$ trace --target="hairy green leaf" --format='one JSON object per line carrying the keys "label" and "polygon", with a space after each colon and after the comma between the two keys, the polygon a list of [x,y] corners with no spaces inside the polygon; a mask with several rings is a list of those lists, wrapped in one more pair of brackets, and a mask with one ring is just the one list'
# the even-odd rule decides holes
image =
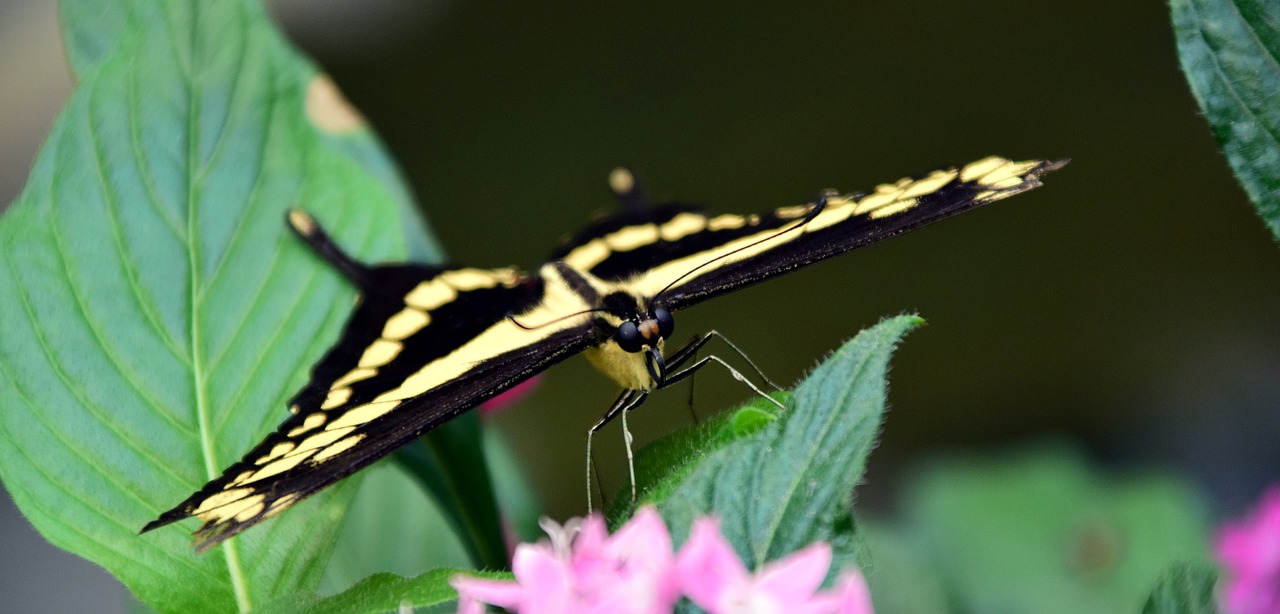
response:
{"label": "hairy green leaf", "polygon": [[855,546],[850,509],[853,489],[861,477],[885,410],[886,371],[890,354],[903,335],[923,322],[916,316],[898,316],[863,331],[823,362],[794,391],[791,406],[774,422],[745,437],[731,440],[701,461],[668,496],[658,504],[677,542],[683,541],[694,518],[713,513],[722,519],[722,531],[750,567],[759,567],[819,539],[837,542],[838,564],[847,564]]}
{"label": "hairy green leaf", "polygon": [[24,193],[0,222],[0,316],[7,326],[0,340],[0,476],[27,518],[51,542],[104,566],[156,610],[194,612],[240,609],[317,585],[352,489],[335,488],[203,556],[191,552],[189,521],[139,537],[140,527],[214,477],[285,417],[284,404],[347,317],[354,291],[285,231],[284,210],[297,204],[311,210],[353,253],[370,260],[401,259],[410,249],[435,254],[373,134],[342,101],[335,88],[281,38],[256,1],[167,2],[70,0],[61,9],[78,85],[41,152]]}
{"label": "hairy green leaf", "polygon": [[1275,236],[1280,239],[1280,107],[1275,103],[1280,97],[1280,4],[1267,0],[1174,0],[1170,3],[1181,65],[1193,92],[1234,172]]}
{"label": "hairy green leaf", "polygon": [[1218,611],[1214,597],[1214,589],[1217,579],[1217,573],[1208,566],[1187,564],[1183,563],[1173,566],[1162,574],[1143,609],[1143,614],[1214,614]]}
{"label": "hairy green leaf", "polygon": [[426,607],[444,604],[457,600],[457,594],[448,583],[449,578],[459,573],[494,579],[509,579],[511,574],[491,573],[445,569],[436,569],[415,577],[408,578],[386,573],[370,576],[346,591],[330,597],[323,597],[307,592],[286,596],[265,604],[257,612],[265,614],[374,614],[399,611],[403,607]]}

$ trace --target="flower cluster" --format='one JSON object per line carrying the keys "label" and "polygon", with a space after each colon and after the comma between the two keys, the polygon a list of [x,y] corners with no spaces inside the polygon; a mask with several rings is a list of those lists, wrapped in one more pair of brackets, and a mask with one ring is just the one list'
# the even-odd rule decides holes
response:
{"label": "flower cluster", "polygon": [[524,614],[598,613],[649,614],[668,613],[682,596],[710,613],[871,614],[872,608],[865,580],[856,570],[843,576],[834,590],[818,592],[833,556],[829,545],[821,541],[769,564],[755,574],[749,571],[720,532],[717,519],[703,518],[694,522],[689,538],[678,553],[673,553],[671,539],[663,520],[652,507],[645,507],[611,537],[599,515],[565,523],[564,527],[543,523],[551,542],[518,545],[513,560],[514,581],[491,580],[456,575],[450,582],[459,593],[459,614],[481,614],[486,603]]}
{"label": "flower cluster", "polygon": [[1280,611],[1280,485],[1273,485],[1263,496],[1258,508],[1251,516],[1234,523],[1228,523],[1221,528],[1216,540],[1216,553],[1226,572],[1227,580],[1222,596],[1223,610],[1231,614],[1273,614]]}

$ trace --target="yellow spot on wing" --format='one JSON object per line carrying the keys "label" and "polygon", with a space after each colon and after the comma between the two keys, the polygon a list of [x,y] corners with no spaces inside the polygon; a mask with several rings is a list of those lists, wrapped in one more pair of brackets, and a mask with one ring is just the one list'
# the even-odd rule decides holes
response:
{"label": "yellow spot on wing", "polygon": [[868,216],[872,219],[879,219],[891,216],[913,208],[919,203],[915,198],[911,199],[901,200],[885,206],[876,209],[870,212]]}
{"label": "yellow spot on wing", "polygon": [[[793,219],[802,217],[809,214],[814,205],[795,205],[779,208],[774,211],[774,215],[782,219]],[[709,228],[719,219],[725,217],[737,217],[735,216],[720,216],[712,219]],[[714,230],[717,228],[710,228]]]}
{"label": "yellow spot on wing", "polygon": [[303,424],[290,430],[287,434],[288,437],[296,437],[314,429],[324,424],[327,419],[327,415],[320,413],[313,413],[305,418]]}
{"label": "yellow spot on wing", "polygon": [[389,318],[385,324],[381,336],[387,339],[398,340],[406,338],[418,332],[430,322],[430,316],[426,313],[410,307],[406,308]]}
{"label": "yellow spot on wing", "polygon": [[399,404],[398,400],[385,401],[379,402],[374,402],[354,407],[348,410],[328,426],[326,430],[331,431],[348,427],[363,425],[391,411]]}
{"label": "yellow spot on wing", "polygon": [[939,170],[933,172],[928,176],[913,183],[902,192],[901,198],[914,198],[935,192],[953,180],[958,176],[958,171],[954,170]]}
{"label": "yellow spot on wing", "polygon": [[[238,499],[197,514],[202,519],[215,522],[233,519],[241,520],[242,514],[246,520],[261,511],[266,496],[262,494],[256,494],[242,499]],[[245,511],[252,511],[253,513],[245,515]]]}
{"label": "yellow spot on wing", "polygon": [[863,214],[896,201],[899,193],[896,189],[891,192],[882,192],[878,191],[861,199],[858,203],[854,211],[855,214]]}
{"label": "yellow spot on wing", "polygon": [[989,156],[964,166],[960,173],[960,180],[967,182],[973,182],[993,171],[1008,162],[1006,159],[996,156]]}
{"label": "yellow spot on wing", "polygon": [[261,500],[251,505],[243,508],[235,516],[235,521],[244,522],[264,512],[265,506]]}
{"label": "yellow spot on wing", "polygon": [[355,368],[337,380],[332,384],[331,388],[340,388],[349,386],[353,383],[366,379],[376,374],[377,370],[369,368]]}
{"label": "yellow spot on wing", "polygon": [[494,287],[500,284],[505,285],[513,285],[518,280],[514,269],[506,269],[490,270],[470,268],[465,268],[445,272],[440,275],[438,279],[460,291],[469,291],[477,289]]}
{"label": "yellow spot on wing", "polygon": [[317,454],[312,459],[312,463],[318,463],[337,455],[350,449],[356,445],[366,437],[366,434],[360,433],[341,440],[326,448]]}
{"label": "yellow spot on wing", "polygon": [[263,465],[293,450],[297,446],[292,442],[286,441],[275,445],[267,455],[255,461],[255,465]]}
{"label": "yellow spot on wing", "polygon": [[[726,214],[717,216],[708,220],[706,226],[707,230],[714,231],[734,229],[741,228],[747,224],[747,219],[741,216]],[[805,211],[807,214],[807,206]]]}
{"label": "yellow spot on wing", "polygon": [[273,461],[254,473],[245,483],[252,483],[284,472],[293,468],[306,459],[308,455],[298,451],[296,451],[280,459]]}
{"label": "yellow spot on wing", "polygon": [[299,499],[298,493],[290,493],[279,498],[272,503],[270,509],[268,509],[265,515],[267,517],[271,517],[283,511],[289,507]]}
{"label": "yellow spot on wing", "polygon": [[657,242],[660,238],[658,226],[651,224],[627,227],[605,236],[606,243],[615,251],[628,251]]}
{"label": "yellow spot on wing", "polygon": [[595,239],[574,249],[563,258],[563,262],[580,271],[586,271],[591,269],[608,258],[611,252],[608,246],[600,239]]}
{"label": "yellow spot on wing", "polygon": [[214,494],[205,499],[201,503],[192,513],[198,515],[211,510],[239,500],[247,496],[254,491],[250,488],[235,488],[237,489],[224,490]]}
{"label": "yellow spot on wing", "polygon": [[311,436],[301,442],[298,449],[287,458],[294,457],[300,462],[305,454],[317,449],[322,448],[345,436],[355,430],[355,426],[351,426],[335,430],[326,430]]}
{"label": "yellow spot on wing", "polygon": [[404,299],[405,303],[412,307],[425,311],[429,311],[455,300],[457,293],[455,289],[437,278],[436,280],[421,283],[406,295]]}
{"label": "yellow spot on wing", "polygon": [[1040,161],[1014,162],[1005,160],[1003,165],[984,175],[980,180],[981,184],[998,188],[1011,187],[1022,182],[1022,175],[1038,165]]}
{"label": "yellow spot on wing", "polygon": [[328,410],[340,406],[345,403],[350,399],[352,392],[350,388],[344,388],[332,389],[327,395],[325,400],[321,406],[321,410]]}
{"label": "yellow spot on wing", "polygon": [[662,225],[659,231],[662,241],[676,241],[684,237],[704,230],[708,224],[705,216],[686,212],[677,215]]}
{"label": "yellow spot on wing", "polygon": [[396,341],[390,341],[383,339],[378,339],[368,346],[362,355],[359,361],[359,366],[363,368],[369,368],[378,367],[387,364],[397,356],[402,348],[402,344]]}

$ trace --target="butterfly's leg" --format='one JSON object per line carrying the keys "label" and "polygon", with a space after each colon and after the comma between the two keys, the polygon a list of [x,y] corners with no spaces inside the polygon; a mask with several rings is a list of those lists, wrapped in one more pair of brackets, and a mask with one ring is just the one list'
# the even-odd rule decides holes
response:
{"label": "butterfly's leg", "polygon": [[744,383],[758,395],[768,400],[781,409],[787,408],[764,392],[752,382],[731,366],[715,355],[711,355],[703,358],[691,365],[667,377],[658,387],[663,388],[668,387],[693,375],[700,369],[713,361],[726,368],[734,379]]}
{"label": "butterfly's leg", "polygon": [[592,512],[591,491],[591,452],[593,435],[620,414],[624,414],[624,436],[627,446],[628,463],[632,477],[633,504],[635,491],[634,470],[632,453],[630,448],[631,436],[625,427],[625,412],[629,411],[642,404],[647,397],[648,391],[629,389],[622,392],[606,412],[599,422],[590,429],[587,434],[586,452],[587,456],[587,472],[586,477],[588,504],[588,513]]}
{"label": "butterfly's leg", "polygon": [[[715,330],[711,330],[707,333],[693,339],[685,345],[679,348],[666,357],[666,365],[668,369],[678,369],[691,359],[695,358],[698,350],[712,338],[718,338],[722,341],[749,365],[752,369],[763,381],[776,390],[782,389],[769,379],[757,365],[741,350],[724,335]],[[691,373],[688,377],[692,377]]]}

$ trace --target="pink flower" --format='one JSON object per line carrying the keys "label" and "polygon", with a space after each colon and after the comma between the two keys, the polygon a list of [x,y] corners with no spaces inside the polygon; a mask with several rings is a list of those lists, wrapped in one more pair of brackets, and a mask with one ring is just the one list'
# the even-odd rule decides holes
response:
{"label": "pink flower", "polygon": [[731,613],[769,614],[872,614],[869,592],[860,573],[845,574],[834,590],[818,593],[832,558],[830,546],[821,541],[766,566],[759,573],[750,573],[720,532],[718,520],[697,519],[683,548],[674,556],[668,529],[654,508],[646,506],[612,536],[608,535],[603,521],[597,516],[567,522],[563,527],[544,521],[549,541],[518,546],[513,561],[514,581],[490,580],[457,575],[450,581],[459,594],[458,614],[481,614],[486,603],[524,614],[657,614],[670,612],[682,594],[712,614]]}
{"label": "pink flower", "polygon": [[694,521],[689,537],[677,557],[676,568],[682,592],[695,604],[713,614],[870,614],[872,610],[866,586],[860,574],[848,574],[833,592],[822,594],[817,593],[827,573],[832,554],[830,546],[824,542],[818,542],[778,560],[767,564],[757,573],[751,574],[739,559],[736,552],[720,533],[718,521],[710,517]]}
{"label": "pink flower", "polygon": [[1215,545],[1216,553],[1226,571],[1226,587],[1222,595],[1222,609],[1231,614],[1273,614],[1280,611],[1280,484],[1271,487],[1263,496],[1258,507],[1251,516],[1236,523],[1229,523],[1220,528]]}
{"label": "pink flower", "polygon": [[562,527],[546,521],[543,526],[551,541],[518,545],[513,561],[514,582],[456,576],[450,581],[459,594],[459,614],[480,614],[484,602],[526,614],[552,614],[599,613],[644,614],[669,612],[678,596],[672,572],[673,555],[669,534],[661,518],[652,507],[642,509],[613,536],[608,536],[601,517],[593,516],[581,521],[570,520]]}

